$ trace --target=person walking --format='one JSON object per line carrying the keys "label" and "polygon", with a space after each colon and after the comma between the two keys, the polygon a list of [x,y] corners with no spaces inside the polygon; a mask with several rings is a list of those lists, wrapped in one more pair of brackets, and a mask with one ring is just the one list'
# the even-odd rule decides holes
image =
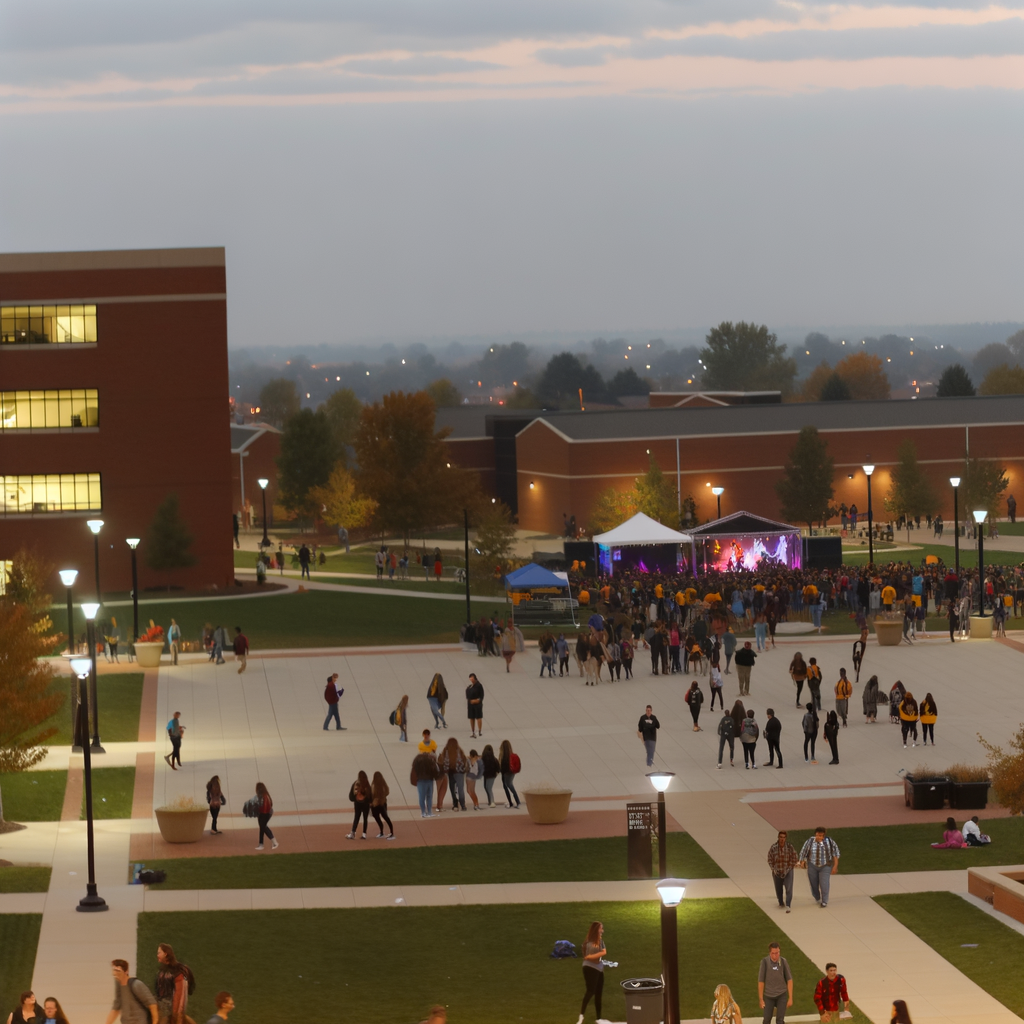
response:
{"label": "person walking", "polygon": [[807,665],[802,656],[801,652],[797,651],[789,667],[789,672],[797,689],[796,694],[796,706],[800,708],[802,690],[807,677]]}
{"label": "person walking", "polygon": [[832,755],[832,760],[828,764],[835,765],[839,764],[838,745],[837,740],[839,728],[838,716],[834,710],[827,713],[826,721],[823,730],[824,737],[829,744]]}
{"label": "person walking", "polygon": [[724,713],[719,722],[717,731],[719,739],[718,769],[722,768],[724,749],[727,742],[730,753],[730,766],[734,768],[734,748],[736,732],[734,719],[732,713]]}
{"label": "person walking", "polygon": [[906,691],[898,707],[898,712],[904,746],[906,750],[908,735],[912,738],[912,746],[917,747],[917,724],[919,720],[919,711],[917,703],[910,691]]}
{"label": "person walking", "polygon": [[844,976],[839,974],[836,963],[828,962],[826,966],[826,974],[817,984],[814,995],[814,1000],[820,1016],[820,1021],[824,1024],[839,1020],[842,1012],[848,1011],[850,1001]]}
{"label": "person walking", "polygon": [[821,693],[822,673],[820,668],[817,664],[816,658],[811,657],[807,669],[806,681],[812,698],[814,702],[816,711],[822,711],[821,698]]}
{"label": "person walking", "polygon": [[33,991],[28,990],[21,993],[19,999],[19,1006],[8,1015],[7,1024],[42,1024],[45,1018],[44,1010],[37,1001]]}
{"label": "person walking", "polygon": [[187,1013],[190,983],[194,986],[191,969],[177,959],[171,945],[167,943],[160,943],[157,948],[158,968],[154,988],[158,1007],[160,1024],[183,1024]]}
{"label": "person walking", "polygon": [[506,672],[509,673],[511,664],[517,648],[517,640],[515,632],[510,620],[502,633],[500,638],[501,652],[506,664]]}
{"label": "person walking", "polygon": [[273,814],[273,801],[266,786],[261,782],[257,782],[255,792],[259,830],[259,840],[256,850],[264,850],[264,837],[271,839],[272,849],[277,849],[279,844],[269,826],[269,822]]}
{"label": "person walking", "polygon": [[298,558],[300,565],[300,579],[310,579],[310,570],[311,554],[309,549],[304,542],[298,551]]}
{"label": "person walking", "polygon": [[711,1024],[743,1024],[741,1011],[739,1005],[734,1001],[729,985],[721,984],[716,987],[710,1016]]}
{"label": "person walking", "polygon": [[569,662],[570,650],[568,642],[565,638],[564,633],[560,633],[555,644],[555,653],[558,661],[559,673],[559,677],[569,674]]}
{"label": "person walking", "polygon": [[222,625],[218,625],[214,631],[213,638],[213,651],[215,664],[224,664],[225,660],[223,656],[223,651],[228,645],[228,639],[226,630]]}
{"label": "person walking", "polygon": [[328,707],[327,714],[323,723],[323,730],[328,732],[329,724],[333,719],[337,731],[344,731],[345,727],[341,726],[339,711],[340,698],[345,689],[338,690],[337,686],[338,674],[334,672],[327,680],[324,692],[324,698]]}
{"label": "person walking", "polygon": [[541,657],[541,664],[540,677],[543,678],[545,670],[547,670],[549,678],[553,677],[553,673],[555,653],[555,642],[551,633],[545,630],[541,635],[538,642],[538,647]]}
{"label": "person walking", "polygon": [[521,762],[519,756],[513,752],[510,742],[506,739],[500,744],[499,753],[499,762],[501,774],[501,778],[509,810],[513,807],[512,801],[514,798],[516,810],[520,807],[520,801],[514,785],[514,777],[521,769]]}
{"label": "person walking", "polygon": [[494,782],[500,772],[500,764],[493,751],[493,747],[489,744],[484,746],[481,756],[481,760],[483,767],[482,772],[488,809],[495,807],[493,792]]}
{"label": "person walking", "polygon": [[646,751],[647,759],[646,763],[648,767],[653,766],[657,739],[657,734],[660,724],[657,718],[653,713],[651,705],[647,705],[643,716],[639,718],[637,736],[643,741]]}
{"label": "person walking", "polygon": [[440,771],[447,775],[453,803],[453,811],[466,811],[465,792],[465,780],[469,765],[467,757],[459,745],[458,741],[453,735],[448,741],[438,759],[438,766]]}
{"label": "person walking", "polygon": [[776,843],[769,848],[767,859],[771,871],[779,908],[785,907],[787,913],[791,913],[794,879],[794,870],[799,861],[799,856],[795,848],[788,840],[788,832],[780,829]]}
{"label": "person walking", "polygon": [[840,668],[840,677],[835,685],[836,711],[839,716],[842,720],[842,726],[847,728],[847,722],[849,710],[849,701],[853,691],[853,683],[848,679],[845,668]]}
{"label": "person walking", "polygon": [[753,649],[749,641],[745,641],[742,649],[736,650],[735,661],[739,687],[740,696],[748,696],[750,692],[751,670],[754,665],[757,654]]}
{"label": "person walking", "polygon": [[237,663],[239,663],[238,674],[245,673],[247,666],[247,659],[249,651],[249,644],[248,639],[242,632],[241,627],[236,625],[235,628],[235,636],[233,640],[233,648]]}
{"label": "person walking", "polygon": [[147,985],[139,979],[130,977],[128,961],[122,959],[116,959],[111,962],[115,993],[112,1007],[106,1018],[106,1024],[113,1024],[119,1015],[123,1024],[158,1024],[159,1012],[156,998]]}
{"label": "person walking", "polygon": [[226,803],[218,775],[214,775],[208,782],[206,788],[206,799],[211,815],[211,835],[220,835],[224,834],[217,828],[218,817],[221,809]]}
{"label": "person walking", "polygon": [[722,636],[722,647],[725,654],[726,661],[724,674],[731,674],[730,666],[735,655],[737,646],[737,637],[730,627]]}
{"label": "person walking", "polygon": [[231,994],[226,991],[221,991],[217,995],[214,1000],[216,1011],[214,1015],[207,1021],[207,1024],[224,1024],[228,1019],[230,1013],[234,1010],[236,1005]]}
{"label": "person walking", "polygon": [[361,837],[364,841],[367,837],[368,818],[372,797],[372,793],[369,779],[364,771],[360,770],[355,781],[351,784],[348,799],[354,804],[354,816],[351,831],[346,835],[346,839],[352,840],[356,838],[360,818],[362,818],[363,826]]}
{"label": "person walking", "polygon": [[172,617],[167,631],[167,635],[172,662],[172,665],[177,665],[181,641],[181,628]]}
{"label": "person walking", "polygon": [[585,985],[585,991],[577,1024],[583,1024],[588,1003],[593,999],[597,1021],[603,1020],[602,1009],[602,999],[604,979],[604,964],[603,959],[607,953],[603,938],[603,923],[596,921],[591,924],[583,945],[583,974]]}
{"label": "person walking", "polygon": [[787,961],[782,955],[779,943],[773,941],[769,946],[769,953],[760,963],[758,974],[758,992],[759,1004],[763,1011],[763,1024],[770,1024],[774,1012],[777,1024],[785,1024],[785,1013],[793,1004],[793,976]]}
{"label": "person walking", "polygon": [[448,699],[448,693],[441,673],[435,673],[428,687],[427,698],[429,707],[434,717],[434,728],[440,726],[446,730],[447,726],[443,712],[443,707]]}
{"label": "person walking", "polygon": [[934,726],[937,719],[937,707],[935,701],[929,691],[920,703],[919,710],[919,718],[922,729],[922,744],[927,746],[929,735],[934,748]]}
{"label": "person walking", "polygon": [[621,664],[627,680],[632,679],[632,669],[634,658],[634,646],[628,636],[622,639],[620,645]]}
{"label": "person walking", "polygon": [[690,688],[686,694],[685,699],[690,709],[693,725],[693,732],[702,731],[698,723],[704,697],[697,680],[693,680]]}
{"label": "person walking", "polygon": [[392,713],[391,720],[400,730],[399,742],[408,742],[408,705],[409,699],[408,695],[403,695],[398,705]]}
{"label": "person walking", "polygon": [[[371,812],[379,830],[377,837],[391,840],[395,839],[393,824],[388,814],[387,801],[389,794],[389,788],[381,772],[376,771],[371,782]],[[385,822],[388,826],[390,834],[385,837],[383,829]]]}
{"label": "person walking", "polygon": [[709,670],[709,687],[711,694],[711,699],[710,710],[714,709],[716,696],[718,700],[720,708],[724,711],[723,681],[719,666],[716,664],[712,663]]}
{"label": "person walking", "polygon": [[854,641],[853,647],[852,658],[855,671],[855,680],[859,683],[859,676],[864,655],[867,645],[868,630],[866,624],[861,627],[861,634],[858,640]]}
{"label": "person walking", "polygon": [[782,728],[781,721],[775,716],[774,709],[768,708],[766,712],[767,719],[763,732],[768,745],[769,761],[763,765],[771,768],[777,755],[778,760],[777,769],[783,769],[783,758],[780,746],[780,739]]}
{"label": "person walking", "polygon": [[876,722],[877,718],[877,708],[879,700],[879,689],[878,680],[876,675],[872,675],[866,684],[862,693],[862,711],[865,716],[867,724],[872,724]]}
{"label": "person walking", "polygon": [[824,826],[817,826],[813,837],[808,838],[801,849],[799,867],[807,869],[812,898],[824,908],[828,904],[831,876],[838,871],[840,851],[834,840],[827,836],[827,831]]}
{"label": "person walking", "polygon": [[181,723],[181,711],[176,711],[167,725],[167,732],[172,745],[172,752],[164,757],[166,763],[174,770],[181,766],[180,751],[185,728]]}
{"label": "person walking", "polygon": [[[815,746],[819,721],[813,703],[809,702],[805,707],[806,711],[802,719],[802,728],[804,736],[804,745],[805,763],[817,764],[815,757]],[[808,749],[810,754],[808,759]]]}
{"label": "person walking", "polygon": [[59,1002],[55,997],[47,997],[44,1001],[43,1006],[45,1017],[45,1022],[52,1022],[52,1024],[69,1024],[68,1019]]}
{"label": "person walking", "polygon": [[421,818],[433,818],[432,806],[434,782],[437,778],[439,773],[436,760],[433,754],[429,752],[419,752],[413,760],[410,780],[417,790]]}
{"label": "person walking", "polygon": [[482,737],[484,688],[475,673],[469,673],[470,685],[466,688],[467,713],[471,728],[471,738]]}
{"label": "person walking", "polygon": [[753,709],[749,709],[746,713],[740,735],[741,742],[744,754],[744,765],[746,769],[757,768],[756,755],[756,744],[760,734],[760,729],[755,720],[755,713]]}

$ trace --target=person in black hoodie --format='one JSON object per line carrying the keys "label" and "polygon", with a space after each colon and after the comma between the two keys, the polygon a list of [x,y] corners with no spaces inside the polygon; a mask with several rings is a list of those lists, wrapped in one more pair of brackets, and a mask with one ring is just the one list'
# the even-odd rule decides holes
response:
{"label": "person in black hoodie", "polygon": [[[815,744],[819,721],[812,701],[805,705],[806,712],[802,720],[802,727],[804,735],[804,746],[805,762],[809,761],[813,764],[818,764],[815,755]],[[808,758],[808,747],[810,756]]]}
{"label": "person in black hoodie", "polygon": [[776,754],[778,758],[777,769],[783,769],[783,759],[779,743],[782,728],[780,720],[775,716],[773,708],[768,708],[766,712],[767,718],[763,731],[764,736],[768,744],[769,760],[762,766],[769,767],[773,766]]}

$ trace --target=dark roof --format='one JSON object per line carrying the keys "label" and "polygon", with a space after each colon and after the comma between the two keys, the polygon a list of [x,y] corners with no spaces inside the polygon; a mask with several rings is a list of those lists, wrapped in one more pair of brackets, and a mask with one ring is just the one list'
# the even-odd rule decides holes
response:
{"label": "dark roof", "polygon": [[766,535],[776,533],[790,533],[799,532],[799,527],[741,511],[697,527],[688,529],[687,532],[696,540],[712,536]]}
{"label": "dark roof", "polygon": [[503,419],[521,421],[523,427],[538,417],[552,415],[542,410],[509,410],[489,404],[467,405],[437,409],[435,424],[438,430],[447,427],[451,428],[450,438],[454,440],[465,440],[490,437],[494,436],[493,423],[494,419]]}

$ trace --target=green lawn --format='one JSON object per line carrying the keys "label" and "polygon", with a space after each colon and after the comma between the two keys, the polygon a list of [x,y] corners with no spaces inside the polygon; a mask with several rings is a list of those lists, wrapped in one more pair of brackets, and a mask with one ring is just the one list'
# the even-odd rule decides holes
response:
{"label": "green lawn", "polygon": [[0,914],[0,949],[2,953],[2,968],[0,972],[0,1006],[15,1008],[18,1004],[18,997],[21,992],[30,989],[33,974],[42,916],[33,914]]}
{"label": "green lawn", "polygon": [[[255,888],[494,883],[544,881],[620,880],[626,878],[626,837],[431,847],[408,849],[372,849],[347,852],[281,854],[271,858],[233,857],[187,858],[147,862],[147,867],[166,869],[168,877],[162,888],[189,889]],[[669,871],[676,877],[706,878],[726,876],[689,834],[678,832],[669,834]]]}
{"label": "green lawn", "polygon": [[0,867],[0,893],[32,893],[47,892],[49,887],[51,872],[51,867],[23,866],[14,865],[6,867]]}
{"label": "green lawn", "polygon": [[[979,813],[982,830],[992,837],[993,841],[989,846],[959,850],[935,850],[929,844],[942,841],[943,822],[909,823],[900,825],[831,829],[829,833],[841,850],[840,872],[851,874],[938,870],[995,865],[1020,862],[1024,843],[1024,818],[985,818],[984,812],[951,811],[960,826],[973,813]],[[789,839],[799,851],[804,841],[812,835],[811,830],[792,830]]]}
{"label": "green lawn", "polygon": [[[100,731],[101,742],[137,742],[144,675],[140,672],[97,676]],[[55,679],[53,686],[65,695],[65,704],[43,726],[58,729],[57,734],[46,742],[48,746],[68,745],[72,744],[71,718],[69,707],[71,677],[69,673]]]}
{"label": "green lawn", "polygon": [[[304,1019],[312,1024],[334,1022],[342,1005],[345,1019],[368,1024],[394,1024],[422,1020],[433,1003],[447,1004],[451,1021],[485,1024],[559,1024],[575,1018],[584,990],[580,960],[553,960],[548,957],[555,941],[566,938],[580,947],[591,920],[602,920],[609,957],[620,964],[606,973],[603,1015],[612,1021],[626,1019],[621,980],[660,975],[659,908],[652,902],[310,910],[144,913],[138,917],[138,964],[150,965],[157,942],[168,942],[189,962],[199,980],[193,1015],[205,1013],[218,989],[232,990],[243,1018],[280,1019],[294,1011],[296,990],[302,993]],[[755,1020],[757,966],[779,929],[752,901],[738,898],[685,901],[678,910],[682,1017],[706,1019],[716,984],[729,984],[747,1019]],[[805,956],[783,937],[783,949],[795,976],[793,1015],[813,1012],[813,989],[820,974]]]}
{"label": "green lawn", "polygon": [[960,971],[1018,1016],[1024,1015],[1024,993],[1019,980],[1020,965],[1024,960],[1024,936],[1015,931],[955,894],[948,892],[923,892],[876,896],[876,902]]}
{"label": "green lawn", "polygon": [[[99,767],[92,770],[94,820],[131,818],[135,777],[135,767]],[[81,819],[85,819],[85,802],[83,793]]]}
{"label": "green lawn", "polygon": [[[936,555],[947,565],[954,565],[955,551],[953,545],[919,543],[918,534],[923,534],[927,531],[912,531],[911,544],[916,550],[891,551],[875,548],[875,563],[882,566],[890,561],[905,561],[917,566],[929,555]],[[985,564],[1017,565],[1024,561],[1024,554],[1018,551],[998,550],[999,539],[985,542]],[[977,541],[961,537],[960,552],[960,567],[977,568]],[[866,544],[863,549],[849,550],[844,548],[843,559],[847,565],[865,565],[868,560],[868,550]],[[906,544],[906,531],[897,537],[902,544]]]}
{"label": "green lawn", "polygon": [[6,820],[15,822],[60,821],[68,773],[64,770],[46,770],[0,775],[0,791],[3,797],[4,816]]}

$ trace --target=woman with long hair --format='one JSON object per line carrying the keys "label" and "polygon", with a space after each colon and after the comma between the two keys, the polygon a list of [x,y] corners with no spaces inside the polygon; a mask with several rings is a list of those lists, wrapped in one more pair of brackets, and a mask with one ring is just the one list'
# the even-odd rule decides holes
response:
{"label": "woman with long hair", "polygon": [[510,672],[510,667],[513,658],[516,652],[516,635],[510,619],[500,637],[501,652],[506,664],[506,673]]}
{"label": "woman with long hair", "polygon": [[70,1024],[58,1000],[54,997],[47,997],[44,1001],[44,1010],[47,1021],[53,1022],[53,1024]]}
{"label": "woman with long hair", "polygon": [[734,1001],[729,985],[721,984],[716,987],[710,1017],[712,1024],[742,1024],[742,1017],[739,1005]]}
{"label": "woman with long hair", "polygon": [[492,746],[489,744],[484,746],[481,756],[483,764],[483,775],[485,792],[487,799],[487,807],[493,808],[495,806],[493,790],[494,782],[500,771],[500,764],[494,753]]}
{"label": "woman with long hair", "polygon": [[962,833],[953,817],[947,817],[942,842],[931,844],[932,848],[945,849],[958,849],[967,848],[967,844]]}
{"label": "woman with long hair", "polygon": [[404,694],[394,712],[395,718],[394,724],[400,729],[400,742],[407,742],[408,720],[408,708],[409,696]]}
{"label": "woman with long hair", "polygon": [[259,842],[256,850],[264,850],[264,837],[270,838],[272,845],[272,849],[276,849],[279,844],[269,826],[270,819],[273,815],[273,801],[266,786],[261,782],[257,782],[255,793],[258,800],[257,818],[259,826]]}
{"label": "woman with long hair", "polygon": [[876,722],[879,693],[879,688],[877,675],[872,675],[867,682],[862,692],[862,711],[865,716],[866,724],[872,724]]}
{"label": "woman with long hair", "polygon": [[[387,810],[387,799],[389,795],[389,788],[381,772],[376,771],[373,777],[371,785],[371,812],[379,830],[377,838],[395,839],[393,825]],[[384,835],[382,821],[387,823],[390,833],[386,838]]]}
{"label": "woman with long hair", "polygon": [[577,1024],[583,1024],[585,1012],[589,1002],[593,997],[597,1020],[602,1020],[602,1002],[604,975],[604,965],[602,961],[607,952],[603,938],[603,923],[596,921],[591,924],[583,945],[583,975],[585,983],[585,991]]}
{"label": "woman with long hair", "polygon": [[365,771],[360,770],[355,781],[351,785],[348,798],[354,804],[354,817],[351,831],[346,835],[347,839],[352,840],[356,838],[360,816],[363,822],[363,827],[361,838],[365,841],[367,834],[368,818],[372,796],[371,786]]}
{"label": "woman with long hair", "polygon": [[919,711],[917,703],[911,692],[907,691],[899,705],[898,711],[903,741],[903,748],[907,747],[908,734],[912,739],[912,743],[915,748],[917,744],[917,725],[919,718]]}
{"label": "woman with long hair", "polygon": [[686,694],[685,699],[689,707],[693,723],[693,731],[702,731],[698,724],[701,708],[704,698],[703,692],[699,689],[699,684],[697,680],[693,680],[689,689]]}
{"label": "woman with long hair", "polygon": [[931,736],[932,745],[934,748],[934,725],[937,719],[937,706],[930,692],[926,694],[919,707],[919,716],[922,729],[922,735],[923,745],[927,745],[929,736]]}
{"label": "woman with long hair", "polygon": [[828,764],[835,765],[839,764],[838,745],[837,741],[839,726],[837,713],[834,710],[827,713],[826,721],[823,731],[823,735],[829,744],[832,755],[832,760]]}
{"label": "woman with long hair", "polygon": [[796,696],[796,706],[801,707],[801,693],[808,674],[807,665],[802,656],[801,652],[797,651],[789,667],[789,672],[797,689]]}
{"label": "woman with long hair", "polygon": [[167,943],[159,943],[157,951],[158,967],[154,992],[157,1002],[160,1024],[183,1021],[187,1010],[189,992],[190,970],[178,961],[172,947]]}
{"label": "woman with long hair", "polygon": [[215,775],[208,781],[206,788],[206,799],[211,815],[211,835],[221,835],[222,833],[217,827],[218,816],[222,806],[227,804],[222,792],[219,776]]}
{"label": "woman with long hair", "polygon": [[501,742],[499,750],[499,763],[502,782],[507,801],[507,807],[512,808],[514,798],[516,810],[520,805],[520,801],[514,785],[514,777],[520,769],[520,759],[513,751],[510,743],[507,739]]}
{"label": "woman with long hair", "polygon": [[911,1018],[905,1001],[900,999],[894,1000],[891,1019],[894,1024],[912,1024]]}
{"label": "woman with long hair", "polygon": [[34,991],[26,990],[19,995],[19,1007],[13,1011],[7,1019],[7,1024],[40,1024],[44,1016],[43,1010],[36,1001]]}
{"label": "woman with long hair", "polygon": [[469,765],[466,756],[455,737],[450,737],[438,759],[439,769],[447,775],[453,801],[453,811],[466,811],[465,792],[465,780]]}

